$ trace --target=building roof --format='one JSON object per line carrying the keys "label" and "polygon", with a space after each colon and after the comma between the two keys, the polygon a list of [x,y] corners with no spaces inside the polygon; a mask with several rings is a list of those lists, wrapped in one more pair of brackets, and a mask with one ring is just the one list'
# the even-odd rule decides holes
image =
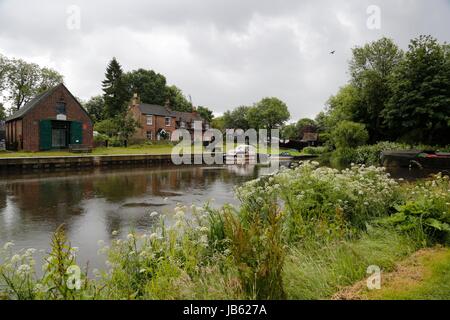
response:
{"label": "building roof", "polygon": [[303,136],[302,142],[317,141],[318,139],[318,133],[309,132],[305,132]]}
{"label": "building roof", "polygon": [[176,117],[177,121],[191,122],[194,121],[203,121],[202,117],[197,113],[193,112],[188,112],[172,111],[172,114]]}
{"label": "building roof", "polygon": [[152,115],[156,115],[170,117],[176,117],[165,107],[160,105],[150,104],[139,104],[138,107],[141,113],[143,114]]}
{"label": "building roof", "polygon": [[9,117],[7,117],[5,121],[7,122],[12,120],[19,119],[23,117],[36,106],[42,101],[53,93],[57,89],[62,86],[76,102],[89,118],[90,120],[90,117],[86,110],[83,108],[79,102],[67,88],[63,83],[61,83],[46,91],[39,94],[23,106],[18,110],[13,113],[14,114]]}
{"label": "building roof", "polygon": [[21,118],[28,112],[33,109],[36,105],[48,96],[54,91],[62,84],[60,84],[46,91],[41,93],[36,96],[31,100],[28,102],[18,110],[14,112],[11,116],[6,118],[6,121],[9,121]]}

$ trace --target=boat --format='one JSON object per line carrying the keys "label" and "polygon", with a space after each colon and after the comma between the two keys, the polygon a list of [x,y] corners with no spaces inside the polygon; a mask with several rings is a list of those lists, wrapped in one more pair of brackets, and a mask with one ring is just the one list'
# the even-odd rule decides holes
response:
{"label": "boat", "polygon": [[385,167],[394,167],[415,168],[440,169],[450,169],[450,153],[443,152],[439,152],[428,150],[406,150],[404,151],[383,151],[380,156],[381,164]]}

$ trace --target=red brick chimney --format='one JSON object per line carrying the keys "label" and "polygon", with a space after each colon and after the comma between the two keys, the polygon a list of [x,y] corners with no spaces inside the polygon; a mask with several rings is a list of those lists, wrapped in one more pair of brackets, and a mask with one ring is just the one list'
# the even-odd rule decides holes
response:
{"label": "red brick chimney", "polygon": [[131,106],[136,106],[140,104],[141,103],[140,99],[138,95],[138,93],[134,93],[132,98],[131,101]]}

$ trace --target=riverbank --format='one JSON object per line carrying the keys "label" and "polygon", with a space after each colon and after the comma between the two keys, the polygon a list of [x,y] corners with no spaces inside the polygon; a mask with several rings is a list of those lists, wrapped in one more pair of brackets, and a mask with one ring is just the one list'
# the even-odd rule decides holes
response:
{"label": "riverbank", "polygon": [[4,298],[35,299],[329,299],[341,289],[365,278],[368,267],[375,265],[385,272],[394,271],[396,264],[418,250],[438,244],[448,246],[450,239],[450,186],[448,177],[437,175],[431,180],[399,184],[387,175],[382,168],[356,166],[340,171],[329,168],[319,168],[313,163],[304,163],[297,168],[283,170],[277,174],[250,181],[235,190],[240,203],[239,207],[225,205],[220,208],[177,205],[174,210],[172,223],[167,224],[165,216],[156,210],[148,213],[148,218],[155,222],[148,232],[132,232],[122,237],[115,230],[111,232],[113,239],[111,243],[101,245],[99,252],[107,256],[107,267],[103,270],[81,269],[81,290],[65,290],[69,275],[64,271],[76,262],[77,250],[69,245],[64,230],[60,228],[52,240],[52,253],[44,259],[44,276],[36,276],[33,267],[36,263],[33,250],[13,251],[13,244],[3,245],[0,271],[7,282],[0,287]]}
{"label": "riverbank", "polygon": [[334,296],[333,299],[348,300],[409,300],[413,299],[422,300],[430,299],[437,300],[450,300],[450,248],[435,247],[420,250],[398,263],[392,272],[387,272],[382,274],[380,288],[375,290],[368,290],[366,284],[366,280],[361,281],[347,288],[343,289]]}

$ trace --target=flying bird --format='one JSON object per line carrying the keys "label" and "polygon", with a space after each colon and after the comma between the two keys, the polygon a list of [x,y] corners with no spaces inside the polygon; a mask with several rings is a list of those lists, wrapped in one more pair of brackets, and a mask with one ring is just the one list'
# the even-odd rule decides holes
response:
{"label": "flying bird", "polygon": [[334,54],[335,52],[335,50],[334,50],[330,52],[330,54]]}

